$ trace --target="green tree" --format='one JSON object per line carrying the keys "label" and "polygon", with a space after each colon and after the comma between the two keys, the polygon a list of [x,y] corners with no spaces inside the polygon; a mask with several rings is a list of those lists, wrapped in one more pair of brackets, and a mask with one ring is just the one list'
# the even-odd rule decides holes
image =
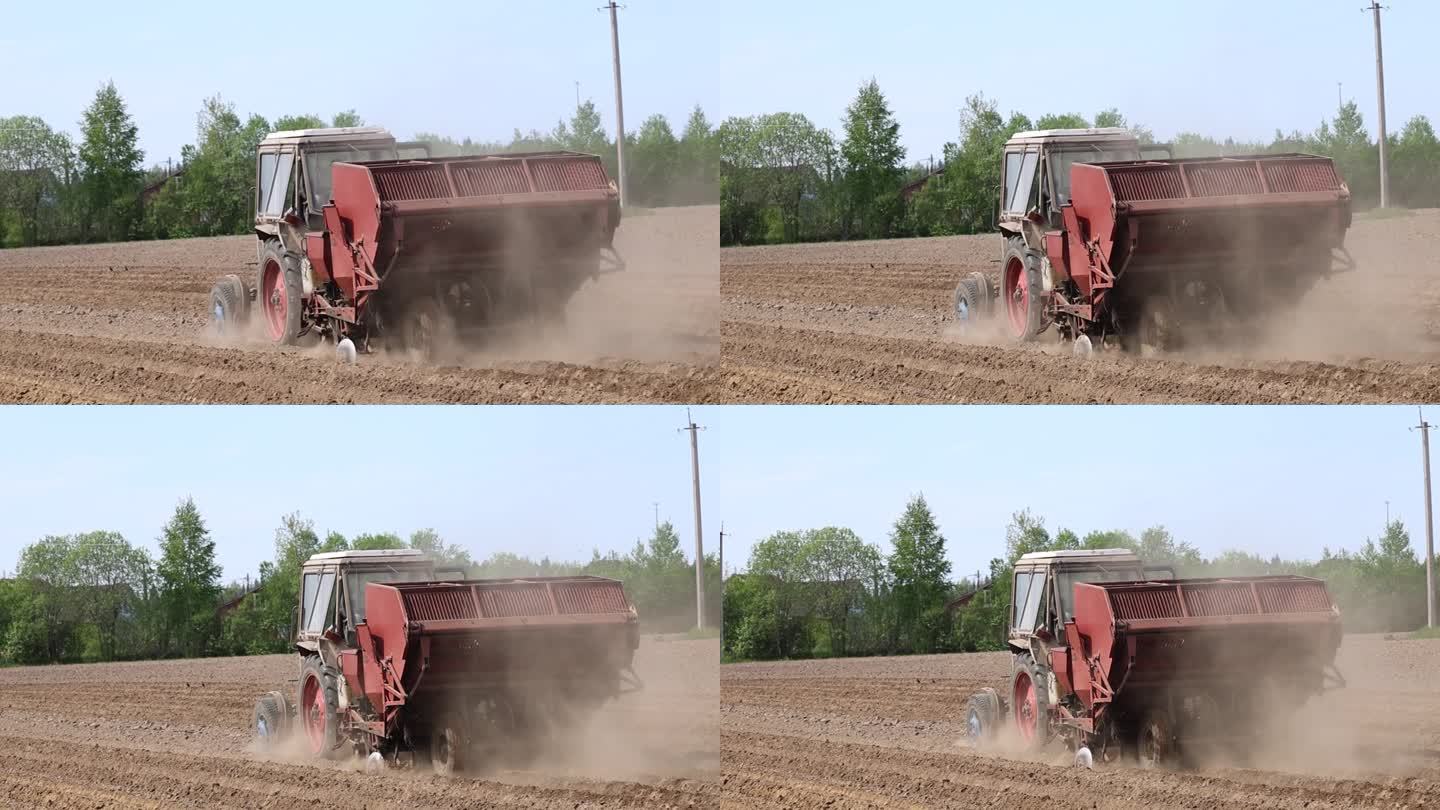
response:
{"label": "green tree", "polygon": [[70,566],[73,573],[72,585],[77,588],[80,599],[79,617],[94,625],[98,636],[100,659],[113,661],[119,653],[123,617],[139,608],[145,595],[145,586],[152,568],[152,562],[145,550],[132,547],[118,532],[96,531],[75,536],[71,541]]}
{"label": "green tree", "polygon": [[644,206],[657,206],[663,204],[671,192],[671,184],[678,178],[681,156],[680,145],[664,116],[656,114],[646,119],[633,143],[633,160],[630,175],[630,197],[636,204]]}
{"label": "green tree", "polygon": [[1083,116],[1077,113],[1067,113],[1063,114],[1046,114],[1035,121],[1035,129],[1039,130],[1058,129],[1081,129],[1090,127],[1089,121]]}
{"label": "green tree", "polygon": [[719,153],[718,136],[698,103],[692,110],[680,138],[680,160],[682,171],[682,184],[677,193],[677,201],[688,204],[707,203],[713,204],[718,199]]}
{"label": "green tree", "polygon": [[323,119],[313,114],[284,115],[274,121],[272,131],[286,131],[324,128],[326,125]]}
{"label": "green tree", "polygon": [[336,113],[332,120],[332,126],[337,128],[348,127],[359,127],[364,126],[364,119],[352,108]]}
{"label": "green tree", "polygon": [[366,533],[358,535],[351,541],[350,547],[355,550],[368,550],[399,549],[407,547],[404,540],[395,533]]}
{"label": "green tree", "polygon": [[1440,143],[1429,120],[1424,115],[1416,115],[1406,122],[1399,135],[1390,146],[1390,179],[1392,198],[1395,204],[1410,208],[1440,207]]}
{"label": "green tree", "polygon": [[456,544],[448,544],[432,529],[426,528],[412,532],[409,539],[409,547],[423,551],[434,560],[438,569],[457,569],[468,571],[476,566],[468,550]]}
{"label": "green tree", "polygon": [[894,525],[891,536],[893,548],[888,560],[897,620],[895,635],[899,648],[913,651],[930,652],[937,648],[942,628],[931,626],[936,610],[943,607],[951,565],[945,555],[945,540],[923,495],[917,495],[909,501],[904,512]]}
{"label": "green tree", "polygon": [[80,125],[83,136],[79,151],[80,179],[85,207],[84,230],[109,242],[130,238],[139,218],[139,192],[141,188],[143,152],[138,148],[138,130],[113,82],[108,82],[98,90],[94,99],[84,112]]}
{"label": "green tree", "polygon": [[192,498],[186,498],[177,507],[172,517],[163,528],[159,542],[161,556],[156,568],[160,584],[160,595],[166,621],[166,638],[183,654],[191,656],[203,655],[217,629],[215,625],[215,608],[218,603],[220,567],[215,559],[215,545]]}
{"label": "green tree", "polygon": [[[722,170],[721,205],[721,236],[724,243],[777,242],[821,238],[829,232],[828,224],[816,218],[824,209],[816,203],[825,195],[837,171],[838,160],[832,136],[798,113],[778,113],[759,117],[727,119],[718,130]],[[774,211],[773,225],[766,222],[766,214]]]}
{"label": "green tree", "polygon": [[31,600],[31,617],[35,629],[18,643],[42,654],[44,661],[59,662],[68,658],[80,611],[78,595],[72,586],[74,581],[72,539],[64,536],[48,536],[24,548],[21,553],[17,573],[18,578],[26,582]]}
{"label": "green tree", "polygon": [[242,122],[232,105],[217,96],[206,100],[199,115],[199,142],[182,148],[182,162],[186,168],[182,183],[167,185],[156,207],[161,214],[148,218],[147,227],[154,236],[204,236],[247,233],[253,226],[251,221],[256,149],[260,141],[272,129],[266,119],[254,114]]}
{"label": "green tree", "polygon": [[76,160],[73,145],[67,135],[53,131],[41,118],[26,116],[0,117],[0,246],[20,246],[59,242],[74,237],[65,220],[65,211]]}
{"label": "green tree", "polygon": [[900,212],[898,193],[905,151],[899,140],[899,126],[874,78],[861,86],[855,99],[846,111],[843,126],[844,138],[839,149],[844,188],[845,206],[841,227],[842,238],[848,238],[853,230],[869,238],[887,237]]}

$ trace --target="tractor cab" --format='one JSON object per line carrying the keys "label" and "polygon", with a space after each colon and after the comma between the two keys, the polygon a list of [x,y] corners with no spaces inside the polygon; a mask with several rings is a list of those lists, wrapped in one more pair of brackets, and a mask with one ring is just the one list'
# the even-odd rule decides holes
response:
{"label": "tractor cab", "polygon": [[1061,206],[1070,199],[1070,168],[1073,164],[1139,160],[1142,156],[1141,147],[1135,135],[1126,128],[1106,128],[1041,130],[1021,132],[1012,136],[1005,144],[1002,165],[1002,180],[998,227],[1008,235],[1021,235],[1023,222],[1030,211],[1035,210],[1044,219],[1046,229],[1061,229]]}
{"label": "tractor cab", "polygon": [[381,127],[346,127],[279,131],[269,134],[260,143],[257,152],[257,173],[255,189],[255,228],[258,234],[280,238],[280,227],[286,211],[293,210],[308,230],[323,230],[322,207],[332,199],[331,165],[338,161],[355,162],[394,160],[400,157],[394,136]]}
{"label": "tractor cab", "polygon": [[1064,638],[1064,624],[1074,618],[1074,592],[1076,583],[1125,582],[1175,578],[1173,570],[1167,567],[1146,567],[1139,556],[1127,549],[1096,549],[1034,552],[1023,555],[1014,566],[1008,644],[1017,651],[1031,650],[1032,638],[1051,643]]}
{"label": "tractor cab", "polygon": [[439,580],[463,581],[466,577],[463,571],[437,571],[432,560],[422,551],[411,549],[386,549],[382,550],[356,550],[315,554],[303,565],[294,637],[296,647],[314,653],[329,628],[344,639],[344,647],[355,647],[356,626],[366,620],[365,585],[372,582],[427,582]]}

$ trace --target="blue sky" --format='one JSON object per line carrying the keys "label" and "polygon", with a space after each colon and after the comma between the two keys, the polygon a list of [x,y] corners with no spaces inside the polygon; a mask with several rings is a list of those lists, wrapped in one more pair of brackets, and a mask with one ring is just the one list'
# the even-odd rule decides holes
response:
{"label": "blue sky", "polygon": [[[312,112],[327,117],[342,109],[355,108],[368,123],[386,126],[403,138],[423,129],[459,137],[508,140],[513,128],[548,130],[574,111],[577,80],[582,98],[594,99],[611,134],[615,123],[609,22],[598,0],[548,0],[544,2],[351,0],[328,6],[252,6],[158,0],[119,7],[96,0],[6,3],[0,41],[0,115],[39,115],[53,127],[76,134],[81,113],[103,81],[113,78],[136,121],[148,163],[162,163],[194,139],[196,115],[204,98],[219,92],[243,115],[254,112],[273,120],[283,114]],[[716,98],[715,41],[708,32],[719,7],[701,3],[629,0],[619,14],[627,129],[636,131],[645,116],[665,114],[678,134],[693,105]]]}
{"label": "blue sky", "polygon": [[[733,0],[716,22],[715,36],[722,43],[717,117],[787,111],[804,113],[818,125],[839,131],[841,117],[861,82],[875,77],[895,111],[911,161],[939,155],[944,142],[958,140],[958,111],[967,96],[979,92],[998,100],[1001,112],[1079,112],[1089,117],[1112,105],[1165,140],[1184,130],[1243,139],[1269,139],[1276,129],[1310,131],[1337,109],[1337,82],[1343,83],[1343,96],[1357,102],[1374,137],[1376,117],[1373,28],[1360,0],[1151,0],[1093,0],[1083,3],[1042,0],[1022,4],[971,0],[893,0],[882,4],[803,0]],[[1430,0],[1387,0],[1383,15],[1388,125],[1395,132],[1416,112],[1440,120],[1440,98],[1432,84],[1439,67],[1433,37],[1440,28],[1440,4]],[[1021,36],[1022,23],[1035,33]]]}
{"label": "blue sky", "polygon": [[[1386,505],[1409,525],[1418,551],[1423,548],[1423,498],[1416,410],[1411,407],[858,407],[736,406],[694,408],[700,435],[707,550],[713,548],[722,520],[727,532],[727,570],[742,566],[752,543],[777,530],[846,525],[888,551],[888,531],[910,496],[922,491],[938,516],[957,575],[1004,553],[1004,531],[1013,511],[1028,507],[1055,528],[1140,530],[1160,522],[1209,555],[1230,547],[1291,557],[1315,557],[1323,546],[1355,548],[1382,530]],[[688,446],[680,407],[104,407],[0,408],[6,462],[0,474],[0,570],[13,570],[20,547],[45,535],[111,528],[149,549],[180,498],[193,495],[212,532],[227,577],[242,577],[272,555],[274,530],[283,514],[299,510],[325,532],[408,531],[428,525],[482,557],[500,549],[584,560],[593,548],[624,550],[653,530],[654,506],[677,526],[688,554],[693,543]],[[302,432],[332,437],[338,458],[333,476],[317,472],[298,450]]]}

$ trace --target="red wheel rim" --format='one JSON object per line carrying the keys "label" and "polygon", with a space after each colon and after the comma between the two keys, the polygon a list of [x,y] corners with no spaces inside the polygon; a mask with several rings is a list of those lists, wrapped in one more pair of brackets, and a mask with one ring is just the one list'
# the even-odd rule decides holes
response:
{"label": "red wheel rim", "polygon": [[1028,327],[1029,294],[1024,263],[1019,257],[1012,257],[1006,265],[1004,276],[1004,292],[1009,320],[1013,334],[1017,337],[1025,337]]}
{"label": "red wheel rim", "polygon": [[324,692],[318,679],[313,674],[307,676],[302,688],[300,708],[304,728],[312,753],[318,755],[324,752],[326,737],[325,719],[326,709]]}
{"label": "red wheel rim", "polygon": [[1016,677],[1014,688],[1013,702],[1016,727],[1023,739],[1028,742],[1034,740],[1037,734],[1038,718],[1038,708],[1034,684],[1027,672],[1021,672]]}
{"label": "red wheel rim", "polygon": [[288,304],[285,287],[284,275],[278,262],[272,259],[267,261],[263,275],[261,293],[267,328],[271,339],[278,342],[283,337],[286,325]]}

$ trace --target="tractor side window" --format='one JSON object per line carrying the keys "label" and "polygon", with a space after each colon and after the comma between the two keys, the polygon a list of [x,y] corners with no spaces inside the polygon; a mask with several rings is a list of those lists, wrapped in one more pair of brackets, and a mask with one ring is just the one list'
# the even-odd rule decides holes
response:
{"label": "tractor side window", "polygon": [[1012,625],[1018,629],[1022,626],[1020,620],[1024,605],[1026,601],[1033,574],[1029,572],[1016,573],[1013,595],[1013,608]]}
{"label": "tractor side window", "polygon": [[318,633],[324,630],[328,619],[333,617],[333,588],[336,575],[332,572],[326,572],[319,576],[316,591],[316,596],[307,615],[305,623],[305,631]]}
{"label": "tractor side window", "polygon": [[1042,570],[1034,573],[1028,591],[1022,612],[1020,614],[1017,629],[1029,632],[1034,630],[1037,625],[1037,621],[1043,621],[1043,617],[1039,616],[1039,611],[1044,593],[1046,589],[1046,572]]}
{"label": "tractor side window", "polygon": [[267,203],[273,183],[275,166],[278,157],[277,153],[260,153],[259,160],[257,191],[257,211],[263,213],[268,210]]}
{"label": "tractor side window", "polygon": [[1016,183],[1010,191],[1006,208],[1007,212],[1024,214],[1032,196],[1032,188],[1039,156],[1038,149],[1025,152],[1020,163]]}
{"label": "tractor side window", "polygon": [[276,165],[273,182],[270,186],[264,213],[277,216],[283,214],[288,200],[291,187],[291,179],[294,157],[293,153],[287,152],[277,155]]}
{"label": "tractor side window", "polygon": [[1008,203],[1017,184],[1019,177],[1023,154],[1019,152],[1007,152],[1004,156],[1004,187],[1002,197],[1002,204]]}
{"label": "tractor side window", "polygon": [[320,576],[318,573],[306,573],[303,578],[303,585],[301,603],[302,607],[301,628],[308,627],[313,609]]}

